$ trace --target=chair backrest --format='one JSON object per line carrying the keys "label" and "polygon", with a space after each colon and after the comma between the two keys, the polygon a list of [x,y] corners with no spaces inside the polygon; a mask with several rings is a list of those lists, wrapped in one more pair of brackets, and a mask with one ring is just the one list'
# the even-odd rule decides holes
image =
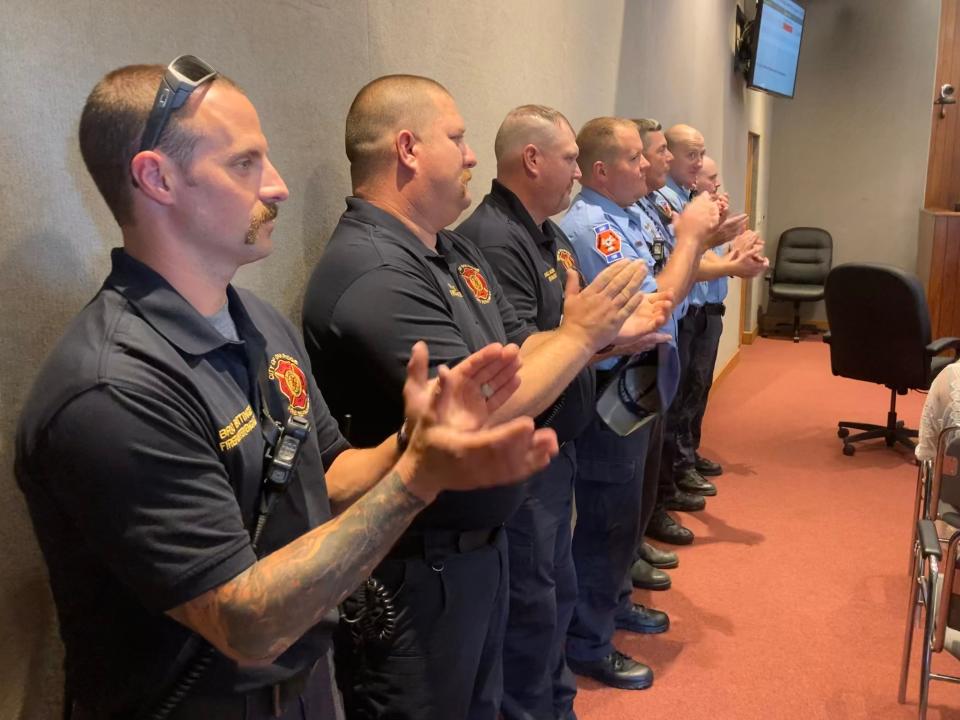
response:
{"label": "chair backrest", "polygon": [[817,285],[823,285],[831,268],[833,243],[830,233],[820,228],[806,227],[796,227],[786,230],[781,234],[777,250],[772,280],[773,283],[783,283]]}
{"label": "chair backrest", "polygon": [[931,342],[930,321],[922,287],[918,278],[895,267],[876,264],[847,263],[836,267],[828,275],[825,288],[825,301],[830,333],[830,347],[832,370],[835,375],[882,384],[902,392],[912,388],[927,389],[931,379],[931,361],[924,348]]}

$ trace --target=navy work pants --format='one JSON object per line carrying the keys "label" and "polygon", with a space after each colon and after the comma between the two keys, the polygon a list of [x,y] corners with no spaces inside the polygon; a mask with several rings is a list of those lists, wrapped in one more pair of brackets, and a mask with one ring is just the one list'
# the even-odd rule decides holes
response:
{"label": "navy work pants", "polygon": [[688,376],[677,431],[677,454],[673,468],[678,472],[694,467],[697,452],[700,445],[701,429],[710,390],[712,385],[719,343],[723,328],[723,317],[719,314],[710,314],[702,313],[694,323],[690,352]]}
{"label": "navy work pants", "polygon": [[[441,557],[387,557],[372,574],[392,596],[396,612],[395,628],[390,640],[357,642],[343,619],[336,643],[337,678],[349,720],[496,720],[503,692],[502,661],[504,635],[507,616],[509,577],[506,534],[501,528],[491,543],[467,552],[452,552]],[[344,613],[352,617],[356,611],[355,597],[344,602]]]}
{"label": "navy work pants", "polygon": [[576,577],[571,550],[571,519],[574,479],[576,472],[576,454],[573,442],[567,442],[547,468],[528,480],[528,494],[518,511],[506,524],[510,570],[510,600],[503,659],[504,695],[501,711],[504,720],[568,720],[573,718],[573,699],[576,693],[575,679],[565,660],[564,643],[577,595]]}
{"label": "navy work pants", "polygon": [[577,438],[577,473],[575,491],[577,518],[573,539],[573,555],[577,576],[578,594],[574,615],[567,637],[567,655],[581,661],[599,660],[612,652],[615,617],[629,599],[624,592],[640,534],[641,507],[644,485],[644,468],[652,429],[650,423],[627,437],[621,437],[608,428],[596,415],[587,430]]}

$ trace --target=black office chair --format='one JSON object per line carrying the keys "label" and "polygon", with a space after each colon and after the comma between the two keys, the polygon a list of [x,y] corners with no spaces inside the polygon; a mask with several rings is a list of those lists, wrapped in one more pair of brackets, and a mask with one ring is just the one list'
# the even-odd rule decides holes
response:
{"label": "black office chair", "polygon": [[795,343],[800,341],[800,322],[799,311],[801,302],[815,302],[824,298],[824,281],[831,269],[833,243],[831,234],[824,229],[809,227],[796,227],[786,230],[781,234],[772,271],[767,277],[770,299],[792,301],[794,306],[793,338]]}
{"label": "black office chair", "polygon": [[[882,437],[890,447],[898,442],[913,450],[918,431],[906,427],[896,416],[896,395],[905,395],[909,389],[927,389],[940,370],[955,360],[960,343],[960,338],[948,337],[931,342],[930,321],[922,287],[918,278],[897,268],[883,265],[848,263],[834,268],[828,275],[825,288],[826,309],[830,330],[824,337],[830,348],[832,370],[835,375],[882,384],[891,390],[890,405],[886,425],[842,421],[838,423],[838,436],[844,440],[843,451],[846,456],[855,453],[853,442]],[[948,349],[954,350],[954,357],[937,357]],[[864,431],[850,436],[850,428]]]}

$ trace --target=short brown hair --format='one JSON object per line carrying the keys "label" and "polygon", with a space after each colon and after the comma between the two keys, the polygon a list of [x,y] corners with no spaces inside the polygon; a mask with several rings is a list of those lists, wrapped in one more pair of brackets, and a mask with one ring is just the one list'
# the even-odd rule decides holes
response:
{"label": "short brown hair", "polygon": [[655,132],[662,131],[662,126],[660,122],[651,118],[640,118],[638,119],[633,119],[640,133],[641,140],[646,147],[647,143],[647,139],[650,133]]}
{"label": "short brown hair", "polygon": [[589,178],[594,163],[598,161],[607,162],[611,160],[618,145],[616,134],[617,129],[637,129],[634,122],[627,119],[615,117],[599,117],[588,121],[581,129],[577,136],[576,141],[580,151],[577,162],[585,178]]}
{"label": "short brown hair", "polygon": [[[93,88],[83,108],[79,126],[79,139],[81,154],[88,170],[117,222],[121,227],[133,224],[133,180],[130,170],[131,161],[138,152],[143,132],[165,67],[161,65],[131,65],[116,69],[109,73]],[[163,131],[155,148],[170,157],[182,167],[187,168],[199,136],[189,130],[174,111]],[[224,82],[235,88],[235,83],[219,75],[214,82]]]}
{"label": "short brown hair", "polygon": [[406,128],[416,133],[420,129],[434,107],[433,93],[450,94],[441,84],[429,78],[414,75],[396,74],[377,78],[361,88],[354,99],[347,114],[345,130],[345,150],[349,162],[354,189],[382,166],[390,158],[394,133]]}

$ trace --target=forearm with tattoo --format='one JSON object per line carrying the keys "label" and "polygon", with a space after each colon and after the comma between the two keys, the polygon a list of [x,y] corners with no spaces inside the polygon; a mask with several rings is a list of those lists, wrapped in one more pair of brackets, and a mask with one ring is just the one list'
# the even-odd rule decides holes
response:
{"label": "forearm with tattoo", "polygon": [[342,515],[304,535],[259,561],[232,580],[170,611],[171,616],[200,633],[223,653],[245,664],[267,664],[283,652],[366,579],[426,502],[408,489],[397,470],[393,470]]}

